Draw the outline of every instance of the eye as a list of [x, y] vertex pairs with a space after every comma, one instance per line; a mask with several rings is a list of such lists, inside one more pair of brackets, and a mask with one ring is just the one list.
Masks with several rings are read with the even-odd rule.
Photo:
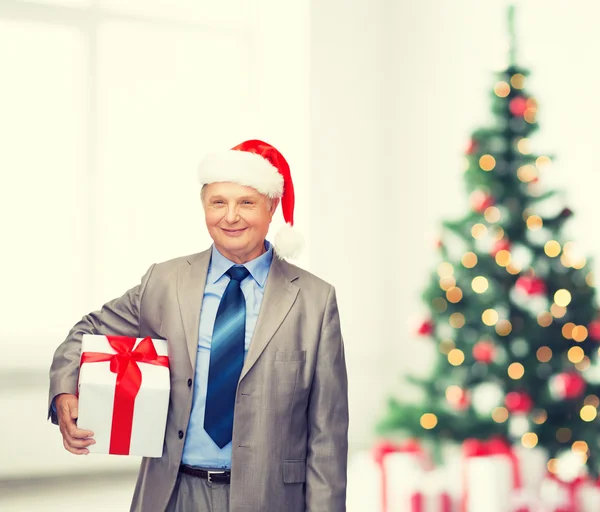
[[244, 200], [242, 204], [247, 205], [253, 205], [254, 203], [255, 202], [248, 200]]

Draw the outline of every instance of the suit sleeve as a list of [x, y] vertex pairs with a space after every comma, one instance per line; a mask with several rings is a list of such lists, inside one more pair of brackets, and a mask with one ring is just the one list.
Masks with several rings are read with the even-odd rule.
[[348, 399], [347, 376], [339, 316], [334, 288], [331, 287], [327, 300], [319, 344], [315, 372], [311, 389], [308, 412], [308, 438], [306, 492], [306, 512], [342, 512], [346, 510], [346, 491], [348, 444]]
[[86, 334], [110, 334], [134, 337], [139, 337], [141, 299], [154, 268], [153, 264], [143, 277], [140, 284], [130, 289], [122, 296], [107, 303], [98, 311], [92, 312], [84, 316], [70, 331], [65, 341], [60, 344], [55, 352], [50, 370], [50, 379], [48, 416], [54, 424], [58, 423], [57, 415], [53, 407], [54, 400], [57, 395], [65, 393], [76, 394], [78, 378], [82, 336]]

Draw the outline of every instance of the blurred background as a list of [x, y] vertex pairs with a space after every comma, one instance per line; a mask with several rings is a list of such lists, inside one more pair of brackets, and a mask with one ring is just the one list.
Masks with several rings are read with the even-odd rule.
[[[134, 286], [151, 263], [206, 249], [211, 241], [204, 229], [194, 168], [205, 152], [232, 146], [247, 138], [261, 138], [278, 147], [290, 162], [296, 189], [296, 224], [306, 237], [308, 249], [297, 263], [335, 285], [338, 293], [350, 383], [350, 453], [370, 449], [388, 397], [401, 392], [400, 378], [408, 368], [427, 367], [427, 357], [414, 332], [425, 313], [419, 295], [437, 259], [435, 248], [440, 221], [462, 215], [469, 206], [463, 183], [463, 157], [472, 129], [488, 121], [493, 72], [507, 66], [506, 1], [497, 0], [355, 0], [226, 0], [218, 2], [183, 0], [0, 0], [0, 209], [2, 249], [0, 392], [0, 511], [64, 510], [127, 510], [139, 460], [114, 457], [75, 457], [64, 451], [58, 429], [46, 421], [48, 372], [53, 352], [78, 318]], [[538, 117], [541, 127], [532, 142], [536, 150], [557, 156], [544, 182], [563, 190], [576, 217], [571, 233], [587, 255], [600, 257], [600, 242], [595, 225], [600, 187], [597, 121], [600, 117], [600, 68], [594, 63], [600, 48], [596, 27], [600, 6], [595, 1], [523, 0], [518, 3], [519, 62], [532, 71], [528, 84], [542, 107]]]

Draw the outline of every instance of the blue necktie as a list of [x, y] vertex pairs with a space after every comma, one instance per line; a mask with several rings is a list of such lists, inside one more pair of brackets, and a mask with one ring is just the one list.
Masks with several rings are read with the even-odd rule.
[[207, 393], [204, 423], [205, 430], [218, 446], [222, 448], [232, 440], [233, 420], [236, 391], [244, 360], [246, 308], [245, 299], [239, 284], [250, 274], [248, 270], [242, 266], [231, 268], [226, 272], [230, 279], [219, 305], [212, 334]]

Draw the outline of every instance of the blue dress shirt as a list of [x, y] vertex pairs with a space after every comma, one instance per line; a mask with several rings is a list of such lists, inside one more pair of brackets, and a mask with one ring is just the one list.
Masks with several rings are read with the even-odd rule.
[[[209, 368], [211, 339], [218, 307], [230, 279], [225, 273], [234, 263], [223, 256], [213, 244], [210, 264], [208, 271], [199, 323], [199, 338], [196, 365], [193, 403], [184, 446], [182, 462], [187, 465], [212, 469], [229, 469], [231, 465], [231, 443], [220, 449], [204, 429], [204, 420]], [[264, 295], [264, 289], [273, 256], [273, 249], [269, 241], [264, 241], [267, 252], [244, 265], [251, 274], [240, 284], [246, 303], [245, 352], [246, 357], [255, 328]]]

